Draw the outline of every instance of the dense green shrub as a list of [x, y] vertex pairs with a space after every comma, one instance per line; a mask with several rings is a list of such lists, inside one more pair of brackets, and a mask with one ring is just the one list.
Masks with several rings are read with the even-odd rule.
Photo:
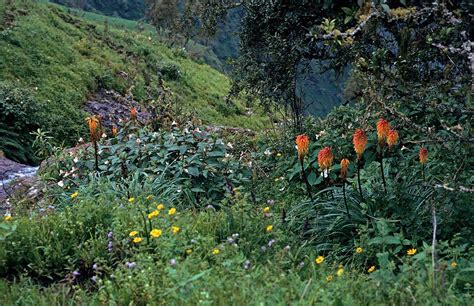
[[177, 64], [173, 63], [163, 63], [159, 66], [158, 70], [160, 70], [158, 72], [162, 74], [165, 80], [176, 81], [180, 80], [181, 79], [182, 73], [180, 68]]
[[31, 149], [32, 137], [29, 133], [35, 130], [41, 123], [40, 118], [38, 118], [39, 106], [38, 102], [33, 96], [31, 92], [27, 90], [19, 88], [12, 83], [8, 82], [0, 82], [0, 150], [4, 152], [7, 157], [21, 163], [33, 163], [36, 161]]
[[[209, 205], [219, 206], [219, 201], [228, 193], [235, 193], [234, 189], [250, 179], [250, 170], [240, 162], [234, 159], [228, 152], [228, 145], [221, 140], [216, 138], [204, 130], [188, 128], [181, 129], [175, 128], [171, 131], [152, 132], [147, 128], [136, 128], [134, 122], [128, 122], [119, 132], [115, 138], [102, 141], [99, 145], [100, 152], [99, 174], [119, 183], [123, 182], [126, 187], [129, 180], [137, 175], [144, 180], [151, 180], [162, 175], [168, 179], [176, 180], [180, 185], [181, 194], [184, 201], [202, 207]], [[60, 165], [60, 169], [76, 169], [72, 171], [61, 172], [59, 179], [65, 178], [64, 182], [68, 186], [73, 186], [87, 182], [89, 175], [94, 169], [94, 157], [91, 149], [87, 145], [83, 150], [79, 150], [74, 154], [65, 156]], [[68, 172], [75, 175], [70, 176]]]

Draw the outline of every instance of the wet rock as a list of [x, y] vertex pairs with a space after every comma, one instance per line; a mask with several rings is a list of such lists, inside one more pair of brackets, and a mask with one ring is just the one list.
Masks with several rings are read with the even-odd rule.
[[41, 182], [38, 180], [36, 175], [38, 168], [14, 162], [4, 157], [0, 157], [0, 215], [3, 211], [11, 209], [9, 198], [12, 197], [17, 197], [26, 198], [30, 201], [38, 199], [41, 195], [40, 190], [44, 189]]

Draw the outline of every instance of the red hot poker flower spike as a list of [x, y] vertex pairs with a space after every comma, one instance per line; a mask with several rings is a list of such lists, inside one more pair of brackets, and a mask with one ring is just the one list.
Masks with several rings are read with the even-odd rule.
[[298, 135], [295, 140], [297, 147], [298, 155], [300, 159], [304, 159], [305, 155], [308, 153], [309, 143], [309, 137], [306, 135]]
[[345, 178], [347, 177], [348, 169], [350, 162], [348, 159], [342, 159], [340, 163], [341, 168], [340, 172], [340, 176], [341, 178]]
[[428, 157], [428, 151], [425, 147], [421, 147], [419, 154], [419, 159], [421, 164], [423, 165], [427, 163]]
[[133, 107], [130, 112], [130, 117], [132, 121], [136, 121], [137, 120], [138, 112], [136, 108], [134, 107]]
[[387, 144], [391, 147], [398, 143], [399, 137], [398, 132], [395, 130], [393, 130], [391, 129], [388, 134], [387, 139]]
[[390, 130], [390, 126], [389, 122], [382, 118], [378, 120], [377, 127], [377, 135], [379, 143], [382, 147], [384, 145], [388, 136], [389, 130]]
[[359, 160], [365, 150], [365, 148], [367, 144], [367, 137], [362, 129], [357, 129], [354, 134], [353, 137], [353, 141], [354, 149], [357, 154], [357, 157]]
[[319, 151], [318, 156], [318, 163], [321, 169], [324, 170], [328, 169], [332, 166], [333, 160], [333, 155], [332, 151], [330, 147], [326, 147]]

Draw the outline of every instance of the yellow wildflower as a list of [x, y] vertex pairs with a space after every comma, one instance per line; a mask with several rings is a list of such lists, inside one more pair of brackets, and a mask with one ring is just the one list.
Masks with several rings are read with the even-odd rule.
[[170, 209], [169, 209], [168, 213], [170, 216], [175, 214], [176, 212], [176, 208], [172, 208]]
[[458, 264], [454, 261], [451, 263], [451, 267], [453, 268], [456, 268]]
[[162, 230], [158, 229], [154, 229], [150, 232], [150, 236], [154, 238], [157, 238], [161, 236], [162, 234]]
[[338, 277], [341, 277], [342, 276], [344, 272], [344, 268], [340, 267], [337, 271], [338, 272], [336, 272]]
[[333, 275], [328, 275], [326, 278], [327, 282], [329, 282], [333, 281], [334, 278]]
[[371, 273], [375, 271], [376, 267], [375, 266], [371, 266], [367, 271], [369, 272], [367, 273]]
[[315, 260], [316, 263], [318, 264], [322, 264], [325, 258], [322, 256], [318, 256]]
[[263, 211], [264, 213], [268, 213], [270, 210], [270, 206], [269, 208], [268, 206], [264, 208]]
[[138, 244], [139, 243], [142, 241], [142, 238], [138, 237], [135, 237], [133, 240], [133, 242]]
[[407, 255], [412, 256], [416, 254], [417, 250], [413, 248], [411, 250], [410, 248], [407, 252]]
[[158, 206], [157, 204], [157, 209], [160, 210], [164, 209], [164, 204], [159, 204]]
[[266, 228], [266, 232], [271, 232], [273, 229], [273, 225], [268, 225]]
[[191, 249], [187, 249], [186, 252], [187, 255], [189, 255], [194, 251]]
[[130, 237], [135, 237], [138, 233], [138, 231], [131, 231], [129, 234]]
[[176, 226], [172, 226], [172, 228], [171, 229], [173, 234], [177, 234], [180, 230], [180, 228]]
[[72, 199], [76, 198], [79, 194], [77, 190], [75, 193], [74, 191], [73, 195], [72, 193], [70, 197], [72, 198], [70, 199]]
[[153, 218], [158, 216], [160, 212], [157, 210], [156, 210], [152, 211], [152, 212], [148, 214], [148, 219], [153, 219]]
[[146, 200], [151, 200], [153, 197], [153, 195], [148, 195], [146, 198]]
[[5, 221], [8, 221], [12, 219], [12, 216], [10, 215], [6, 215], [4, 218]]
[[212, 254], [217, 255], [220, 253], [220, 250], [216, 248], [212, 250]]
[[128, 199], [129, 204], [130, 203], [134, 203], [135, 199], [135, 198], [132, 197]]
[[282, 155], [279, 151], [276, 155], [277, 157], [281, 157]]
[[360, 254], [361, 252], [362, 254], [363, 250], [361, 247], [357, 247], [356, 249], [356, 253]]

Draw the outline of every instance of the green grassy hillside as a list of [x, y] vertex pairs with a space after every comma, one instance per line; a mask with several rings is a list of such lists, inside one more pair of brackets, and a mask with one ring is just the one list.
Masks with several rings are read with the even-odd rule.
[[[265, 120], [260, 116], [245, 116], [245, 108], [238, 102], [234, 105], [227, 105], [224, 100], [230, 85], [227, 77], [206, 65], [196, 63], [179, 50], [169, 49], [155, 40], [151, 31], [140, 32], [117, 26], [117, 21], [106, 24], [83, 19], [56, 5], [43, 3], [37, 4], [28, 2], [17, 2], [6, 8], [3, 3], [0, 7], [1, 14], [13, 16], [11, 22], [4, 22], [0, 27], [0, 81], [7, 88], [0, 113], [2, 120], [18, 122], [23, 119], [15, 117], [18, 112], [8, 117], [9, 101], [26, 112], [35, 113], [35, 123], [44, 129], [51, 131], [56, 139], [70, 143], [82, 134], [85, 114], [82, 109], [87, 97], [102, 87], [125, 93], [130, 89], [135, 99], [139, 101], [149, 99], [155, 93], [158, 80], [157, 71], [165, 67], [170, 67], [180, 73], [181, 77], [165, 79], [165, 86], [173, 91], [175, 101], [183, 110], [194, 114], [205, 123], [221, 125], [238, 126], [256, 129], [263, 127]], [[22, 96], [28, 96], [27, 103], [11, 98], [13, 89], [22, 91]], [[19, 133], [23, 142], [28, 143], [27, 131], [20, 127], [15, 133]], [[7, 123], [6, 127], [0, 127], [2, 133], [12, 132]], [[124, 71], [128, 78], [120, 77]]]

